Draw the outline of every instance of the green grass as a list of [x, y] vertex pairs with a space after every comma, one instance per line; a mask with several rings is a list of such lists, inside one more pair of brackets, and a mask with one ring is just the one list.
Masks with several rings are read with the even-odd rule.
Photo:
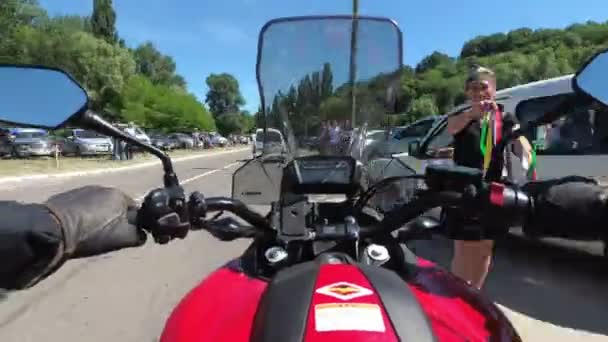
[[[79, 158], [75, 157], [59, 157], [58, 162], [53, 158], [45, 157], [41, 157], [26, 159], [4, 159], [0, 160], [0, 177], [5, 177], [29, 175], [44, 174], [55, 174], [59, 173], [123, 167], [157, 159], [156, 157], [150, 154], [136, 154], [135, 159], [127, 161], [115, 161], [110, 159], [110, 156], [100, 156]], [[215, 151], [231, 149], [225, 147], [224, 149], [206, 150], [195, 151], [189, 150], [178, 150], [170, 152], [170, 156], [174, 158], [193, 155], [209, 154]]]

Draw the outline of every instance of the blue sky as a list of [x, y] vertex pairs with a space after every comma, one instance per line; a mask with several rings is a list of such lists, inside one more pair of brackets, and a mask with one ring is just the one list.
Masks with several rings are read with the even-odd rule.
[[[117, 25], [120, 35], [131, 46], [150, 40], [164, 53], [173, 56], [177, 64], [178, 72], [186, 78], [190, 90], [202, 100], [207, 90], [204, 81], [209, 73], [227, 72], [236, 76], [240, 83], [241, 90], [247, 102], [246, 109], [255, 110], [259, 102], [255, 77], [255, 57], [258, 31], [265, 22], [273, 18], [284, 16], [320, 14], [350, 14], [351, 0], [115, 0], [114, 5], [118, 17]], [[501, 1], [463, 0], [459, 1], [439, 0], [360, 0], [360, 11], [362, 15], [388, 16], [398, 22], [404, 34], [404, 63], [414, 65], [423, 57], [436, 50], [457, 56], [464, 41], [479, 35], [506, 31], [520, 27], [563, 27], [575, 22], [591, 20], [602, 22], [608, 20], [608, 0], [511, 0]], [[76, 14], [87, 15], [91, 13], [93, 0], [39, 0], [40, 4], [52, 14]]]

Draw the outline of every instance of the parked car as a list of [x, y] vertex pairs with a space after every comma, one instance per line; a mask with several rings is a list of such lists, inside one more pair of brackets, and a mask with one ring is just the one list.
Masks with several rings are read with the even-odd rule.
[[385, 130], [381, 130], [377, 129], [375, 130], [371, 130], [367, 131], [366, 136], [365, 145], [366, 147], [371, 145], [379, 141], [381, 141], [385, 139]]
[[228, 145], [229, 141], [228, 139], [224, 137], [219, 134], [215, 134], [211, 136], [211, 141], [214, 145], [223, 147], [227, 145]]
[[11, 143], [11, 156], [16, 157], [45, 156], [51, 156], [54, 152], [48, 136], [48, 132], [44, 130], [31, 128], [24, 128], [22, 129], [13, 129], [11, 133], [13, 134], [14, 138]]
[[62, 154], [67, 155], [74, 155], [83, 156], [112, 154], [113, 148], [113, 141], [108, 137], [91, 130], [75, 129], [71, 129], [65, 141], [56, 140], [58, 144], [62, 145]]
[[[128, 128], [130, 124], [133, 128], [133, 131], [131, 131], [135, 134], [131, 134], [134, 138], [142, 142], [149, 144], [153, 143], [152, 142], [151, 138], [147, 135], [145, 131], [136, 125], [132, 123], [128, 124], [122, 123], [113, 123], [114, 126], [119, 128], [126, 132], [128, 132]], [[131, 145], [131, 147], [132, 151], [137, 152], [141, 152], [141, 149], [139, 147], [135, 145]]]
[[412, 141], [419, 141], [426, 136], [429, 131], [434, 125], [438, 121], [443, 119], [443, 116], [431, 116], [419, 120], [409, 125], [394, 128], [391, 133], [388, 145], [387, 150], [390, 155], [404, 153], [408, 153], [408, 147]]
[[286, 151], [286, 144], [282, 134], [279, 130], [272, 128], [268, 128], [265, 136], [263, 129], [258, 129], [257, 128], [253, 145], [253, 156], [261, 155], [264, 150], [264, 141], [265, 137], [267, 140], [266, 142], [269, 147], [267, 149], [267, 153], [274, 153], [274, 148], [276, 145], [277, 149], [275, 150]]
[[382, 130], [373, 130], [367, 133], [366, 142], [364, 150], [364, 154], [365, 160], [371, 156], [378, 156], [407, 155], [409, 144], [413, 141], [418, 141], [424, 137], [435, 123], [442, 118], [440, 116], [431, 116], [419, 120], [411, 124], [404, 126], [395, 127], [391, 129], [387, 136], [386, 131]]
[[194, 147], [194, 139], [190, 135], [183, 133], [173, 133], [168, 135], [168, 138], [173, 140], [177, 142], [178, 148], [190, 149]]
[[[581, 101], [569, 108], [568, 120], [559, 120], [548, 125], [528, 131], [525, 135], [531, 143], [545, 149], [537, 149], [537, 179], [550, 179], [563, 177], [574, 174], [594, 178], [606, 184], [605, 172], [608, 168], [608, 121], [603, 120], [608, 114], [598, 112], [601, 108], [589, 103], [584, 97]], [[509, 88], [497, 92], [496, 102], [502, 106], [505, 113], [514, 113], [522, 126], [552, 110], [565, 100], [577, 100], [577, 96], [571, 87], [572, 75], [568, 75]], [[437, 122], [420, 142], [412, 142], [409, 147], [410, 155], [403, 155], [398, 158], [418, 173], [423, 173], [428, 164], [453, 164], [450, 152], [454, 138], [447, 132], [447, 115]], [[569, 135], [561, 138], [567, 141], [561, 145], [569, 148], [550, 151], [550, 144], [546, 145], [543, 127], [568, 124]], [[448, 116], [459, 113], [471, 107], [465, 104], [452, 110]]]
[[239, 136], [238, 140], [240, 144], [241, 144], [245, 145], [249, 143], [249, 138], [246, 136]]
[[165, 150], [170, 150], [174, 149], [179, 148], [179, 141], [168, 136], [160, 134], [156, 134], [151, 136], [152, 145], [160, 149]]
[[146, 134], [144, 130], [138, 127], [135, 127], [135, 134], [136, 132], [135, 138], [140, 141], [150, 144], [151, 142], [151, 138]]
[[[597, 121], [603, 115], [591, 115], [590, 104], [583, 102], [571, 110], [584, 116], [586, 120], [562, 120], [550, 124], [564, 124], [568, 122], [573, 134], [563, 138], [571, 148], [553, 152], [541, 149], [537, 150], [537, 178], [542, 179], [556, 178], [574, 174], [601, 179], [605, 174], [601, 171], [608, 169], [608, 123]], [[522, 124], [534, 120], [566, 99], [575, 95], [571, 86], [572, 75], [568, 75], [518, 86], [498, 91], [496, 99], [498, 104], [502, 106], [504, 112], [514, 114]], [[447, 117], [443, 117], [420, 142], [412, 142], [409, 148], [416, 154], [412, 156], [403, 155], [399, 158], [419, 172], [423, 172], [425, 167], [429, 163], [451, 163], [451, 155], [445, 155], [444, 151], [452, 145], [453, 138], [447, 131]], [[544, 130], [536, 128], [526, 133], [526, 137], [533, 144], [545, 147], [544, 136], [539, 133]], [[471, 107], [467, 104], [454, 108], [448, 115], [458, 113]], [[579, 148], [583, 143], [573, 144], [572, 141], [587, 141], [592, 144], [583, 148]], [[593, 129], [588, 129], [586, 134], [580, 132], [584, 130], [576, 125], [591, 125]]]

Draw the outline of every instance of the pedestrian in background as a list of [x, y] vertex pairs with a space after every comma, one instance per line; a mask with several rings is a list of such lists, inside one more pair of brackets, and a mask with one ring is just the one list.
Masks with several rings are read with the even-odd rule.
[[194, 148], [197, 149], [199, 148], [201, 143], [200, 134], [197, 128], [195, 128], [192, 134]]
[[[125, 143], [123, 146], [124, 146], [125, 160], [129, 160], [133, 159], [133, 146], [130, 144]], [[137, 135], [134, 122], [129, 122], [127, 126], [124, 131], [131, 136], [131, 137], [136, 138], [136, 134]]]
[[[496, 78], [494, 72], [489, 69], [479, 66], [473, 66], [465, 83], [465, 93], [471, 103], [471, 109], [448, 117], [448, 132], [454, 136], [454, 144], [453, 159], [455, 164], [472, 168], [480, 169], [485, 172], [488, 168], [491, 160], [493, 147], [507, 134], [518, 127], [517, 120], [511, 113], [504, 113], [495, 101], [496, 91]], [[490, 231], [500, 231], [493, 226], [500, 227], [501, 222], [481, 222], [478, 217], [471, 217], [458, 208], [449, 207], [444, 210], [447, 230], [456, 238], [463, 239], [454, 241], [454, 254], [452, 262], [452, 272], [475, 287], [481, 289], [488, 274], [492, 259], [494, 243]], [[506, 160], [507, 167], [503, 169], [503, 175], [513, 181], [519, 182], [521, 173], [525, 178], [528, 171], [534, 171], [535, 160], [530, 146], [525, 137], [521, 137], [508, 146], [514, 153], [507, 151]], [[517, 163], [514, 162], [517, 154], [519, 159]], [[524, 168], [524, 162], [527, 169], [521, 172]]]

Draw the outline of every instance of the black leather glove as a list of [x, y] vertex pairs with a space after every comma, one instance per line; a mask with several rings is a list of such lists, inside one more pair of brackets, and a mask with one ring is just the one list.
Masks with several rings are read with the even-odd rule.
[[524, 227], [525, 231], [531, 235], [552, 236], [577, 239], [598, 239], [608, 236], [608, 189], [601, 187], [592, 179], [575, 176], [565, 177], [565, 178], [527, 183], [522, 189], [534, 199], [534, 212]]
[[100, 186], [87, 186], [49, 197], [45, 204], [61, 223], [64, 242], [64, 256], [68, 258], [87, 257], [129, 247], [141, 246], [146, 240], [146, 234], [134, 226], [137, 209], [137, 204], [129, 197], [119, 190]]
[[135, 202], [119, 190], [96, 186], [88, 186], [52, 196], [43, 204], [21, 204], [14, 202], [0, 202], [0, 258], [5, 261], [0, 263], [0, 287], [8, 289], [20, 289], [32, 286], [59, 268], [67, 259], [97, 255], [124, 248], [142, 245], [146, 240], [146, 235], [129, 222], [129, 216], [134, 217]]
[[157, 243], [164, 244], [175, 238], [184, 238], [187, 234], [190, 228], [190, 223], [188, 217], [188, 208], [185, 201], [183, 189], [179, 186], [174, 188], [168, 188], [156, 189], [150, 192], [145, 198], [141, 208], [137, 214], [137, 224], [139, 228], [144, 229], [152, 234]]
[[47, 269], [53, 265], [59, 263], [62, 255], [63, 243], [63, 236], [58, 221], [54, 219], [46, 207], [40, 204], [23, 204], [15, 202], [0, 202], [0, 261], [0, 288], [7, 289], [20, 289], [32, 285], [41, 278]]

